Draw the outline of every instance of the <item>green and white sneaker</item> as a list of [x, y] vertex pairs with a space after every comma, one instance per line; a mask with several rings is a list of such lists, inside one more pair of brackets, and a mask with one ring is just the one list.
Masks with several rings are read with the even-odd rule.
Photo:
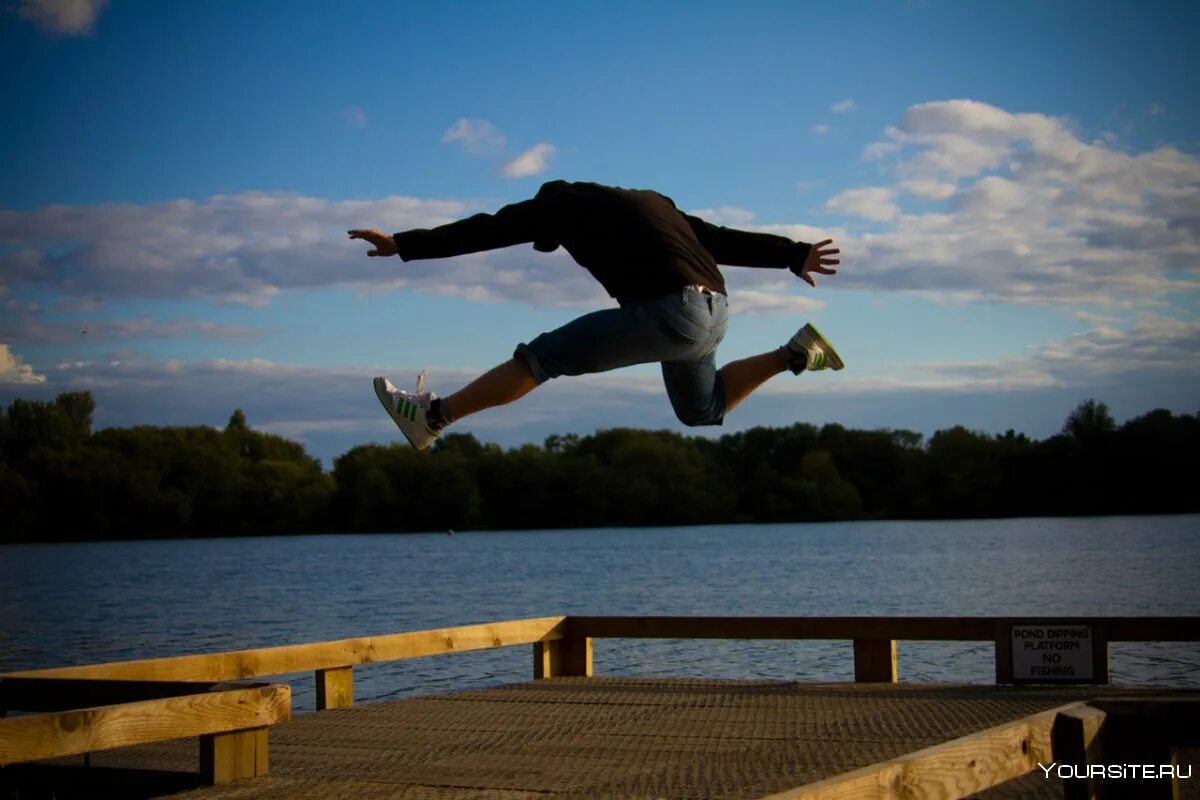
[[789, 357], [788, 367], [795, 375], [805, 370], [814, 371], [827, 369], [842, 370], [845, 364], [832, 346], [812, 324], [808, 323], [795, 334], [786, 346]]
[[431, 392], [424, 392], [425, 371], [418, 374], [416, 393], [398, 390], [386, 377], [374, 377], [374, 388], [378, 399], [397, 426], [416, 450], [423, 450], [437, 440], [439, 434], [428, 425], [427, 416], [430, 404], [437, 396]]

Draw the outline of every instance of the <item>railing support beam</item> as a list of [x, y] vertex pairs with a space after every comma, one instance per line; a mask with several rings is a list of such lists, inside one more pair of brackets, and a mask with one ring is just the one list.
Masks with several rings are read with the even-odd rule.
[[580, 677], [590, 677], [593, 673], [593, 642], [591, 637], [568, 637], [561, 639], [534, 643], [534, 679], [575, 676]]
[[898, 680], [897, 657], [897, 644], [895, 640], [869, 639], [854, 639], [853, 643], [854, 653], [854, 673], [856, 682], [875, 682], [894, 683]]
[[260, 776], [268, 774], [268, 728], [257, 728], [218, 734], [201, 735], [200, 740], [200, 773], [205, 783], [218, 784], [238, 779]]
[[324, 710], [336, 708], [345, 708], [353, 705], [353, 667], [346, 667], [316, 670], [316, 710]]

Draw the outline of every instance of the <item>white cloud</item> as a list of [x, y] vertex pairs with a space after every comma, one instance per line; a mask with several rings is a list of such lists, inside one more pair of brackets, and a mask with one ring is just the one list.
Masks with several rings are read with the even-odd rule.
[[444, 143], [457, 141], [461, 142], [466, 152], [473, 155], [494, 155], [502, 151], [506, 145], [506, 138], [490, 121], [483, 119], [460, 118], [444, 133], [441, 141]]
[[955, 194], [957, 188], [954, 183], [945, 183], [934, 180], [910, 180], [899, 183], [897, 187], [899, 191], [924, 199], [939, 200], [947, 199]]
[[[1165, 295], [1200, 291], [1200, 159], [1169, 146], [1138, 154], [1123, 152], [1103, 138], [1087, 143], [1078, 138], [1068, 120], [1036, 113], [1014, 113], [969, 99], [917, 104], [907, 110], [900, 125], [885, 128], [885, 139], [868, 147], [863, 156], [885, 160], [881, 172], [892, 179], [884, 185], [845, 192], [828, 201], [828, 209], [888, 224], [853, 240], [859, 255], [837, 283], [861, 287], [902, 289], [955, 302], [987, 300], [1019, 303], [1145, 306], [1163, 302]], [[902, 197], [951, 200], [949, 213], [904, 213]]]
[[347, 123], [352, 127], [361, 129], [366, 127], [368, 123], [367, 115], [363, 109], [359, 106], [352, 106], [346, 110], [345, 116]]
[[401, 278], [431, 281], [426, 261], [404, 265], [397, 259], [367, 259], [363, 243], [347, 239], [348, 228], [371, 227], [396, 231], [444, 224], [462, 216], [471, 206], [463, 202], [394, 197], [372, 200], [331, 201], [287, 193], [248, 192], [236, 195], [219, 195], [204, 201], [180, 200], [145, 205], [117, 203], [88, 206], [53, 205], [27, 211], [0, 211], [0, 279], [8, 288], [36, 286], [87, 301], [138, 298], [204, 298], [262, 306], [283, 290], [336, 285], [381, 285]]
[[746, 209], [734, 206], [723, 206], [715, 208], [703, 208], [693, 210], [687, 213], [717, 225], [728, 226], [746, 225], [752, 222], [754, 218], [754, 213]]
[[872, 220], [883, 221], [894, 219], [900, 211], [895, 201], [895, 191], [883, 188], [864, 188], [845, 191], [826, 201], [826, 209], [834, 212], [867, 218]]
[[[1200, 158], [1168, 146], [1133, 154], [1101, 142], [1084, 143], [1061, 119], [1038, 114], [1014, 114], [972, 100], [915, 105], [885, 136], [896, 152], [882, 160], [880, 185], [858, 187], [828, 198], [826, 209], [852, 217], [854, 232], [799, 225], [753, 225], [750, 210], [733, 206], [697, 210], [719, 222], [811, 242], [833, 237], [843, 252], [844, 268], [828, 287], [904, 291], [945, 302], [997, 302], [1051, 304], [1092, 309], [1153, 307], [1176, 295], [1200, 290]], [[502, 299], [531, 304], [581, 306], [605, 301], [599, 286], [562, 251], [546, 256], [525, 246], [431, 262], [365, 258], [363, 243], [346, 240], [347, 228], [372, 227], [394, 231], [444, 224], [479, 209], [479, 204], [403, 197], [340, 201], [280, 193], [248, 192], [236, 195], [148, 204], [56, 205], [25, 211], [0, 211], [0, 291], [26, 289], [49, 293], [48, 306], [141, 298], [204, 298], [262, 306], [283, 291], [340, 285], [371, 292], [406, 290], [448, 294], [473, 300]], [[725, 274], [733, 289], [774, 292], [779, 270], [730, 269]], [[919, 214], [905, 206], [915, 200], [946, 200], [946, 208]]]
[[502, 165], [498, 171], [502, 177], [526, 177], [540, 174], [548, 169], [550, 159], [556, 156], [557, 150], [552, 144], [540, 143], [530, 148], [512, 160]]
[[19, 16], [32, 22], [45, 30], [62, 35], [82, 35], [90, 33], [100, 13], [107, 4], [109, 0], [22, 0], [17, 12]]
[[822, 301], [805, 296], [754, 290], [733, 290], [730, 294], [730, 309], [733, 315], [771, 313], [779, 312], [788, 313], [805, 313], [824, 309], [826, 304]]
[[45, 375], [36, 373], [30, 365], [23, 362], [19, 356], [12, 352], [8, 344], [0, 344], [0, 384], [40, 384], [46, 381]]
[[837, 102], [831, 106], [831, 110], [835, 113], [842, 114], [857, 109], [857, 106], [852, 99], [847, 98]]
[[827, 134], [830, 130], [830, 126], [826, 124], [814, 124], [812, 127], [813, 132], [818, 135], [823, 135]]
[[1158, 116], [1163, 115], [1165, 111], [1164, 107], [1157, 103], [1149, 103], [1148, 110], [1151, 116]]
[[1003, 219], [1028, 200], [1027, 193], [1030, 190], [1009, 179], [997, 176], [989, 176], [979, 180], [959, 195], [955, 204], [955, 209], [969, 216], [982, 216], [991, 219]]

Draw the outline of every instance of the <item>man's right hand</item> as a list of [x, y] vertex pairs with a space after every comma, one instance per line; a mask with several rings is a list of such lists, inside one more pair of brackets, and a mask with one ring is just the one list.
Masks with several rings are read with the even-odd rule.
[[392, 256], [397, 254], [397, 249], [393, 237], [374, 229], [356, 229], [348, 231], [349, 239], [362, 239], [373, 245], [375, 249], [369, 251], [367, 255], [372, 257], [379, 256]]

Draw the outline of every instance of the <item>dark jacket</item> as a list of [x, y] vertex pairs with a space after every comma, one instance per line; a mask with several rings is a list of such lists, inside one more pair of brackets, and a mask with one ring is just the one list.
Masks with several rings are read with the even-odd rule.
[[531, 242], [538, 251], [550, 252], [561, 245], [620, 302], [653, 299], [696, 283], [725, 294], [727, 289], [717, 264], [775, 268], [800, 267], [812, 246], [771, 234], [746, 232], [714, 225], [679, 211], [671, 199], [653, 191], [616, 188], [593, 183], [570, 183], [562, 180], [545, 183], [534, 198], [503, 207], [493, 215], [480, 214], [432, 229], [416, 229], [393, 235], [401, 259], [406, 260], [447, 257]]

